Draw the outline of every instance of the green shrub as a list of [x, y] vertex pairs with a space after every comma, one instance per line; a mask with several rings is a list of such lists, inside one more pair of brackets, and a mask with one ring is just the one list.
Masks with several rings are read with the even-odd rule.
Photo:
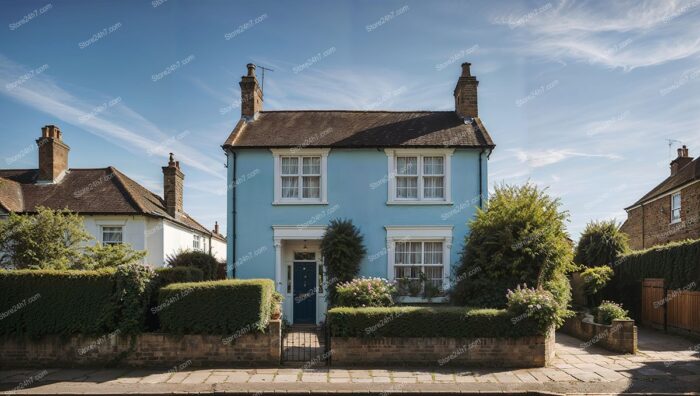
[[506, 291], [524, 283], [540, 286], [552, 292], [559, 303], [566, 306], [570, 300], [570, 287], [564, 275], [573, 270], [572, 249], [565, 226], [569, 213], [560, 210], [561, 202], [551, 197], [535, 185], [529, 183], [522, 186], [498, 186], [488, 202], [486, 210], [478, 209], [475, 218], [469, 223], [470, 231], [465, 241], [456, 275], [457, 284], [450, 293], [455, 305], [472, 305], [490, 307], [506, 307]]
[[629, 313], [627, 310], [623, 309], [621, 305], [613, 302], [607, 301], [603, 301], [601, 305], [596, 309], [596, 322], [602, 324], [608, 325], [612, 324], [612, 321], [616, 319], [629, 319]]
[[461, 307], [377, 307], [361, 308], [339, 307], [328, 310], [327, 321], [332, 335], [336, 337], [442, 337], [465, 338], [492, 337], [518, 337], [542, 334], [538, 328], [536, 322], [528, 318], [520, 320], [505, 310], [491, 309], [472, 309]]
[[144, 330], [146, 322], [146, 315], [152, 294], [153, 281], [155, 277], [153, 270], [147, 266], [139, 264], [125, 264], [117, 267], [114, 276], [116, 284], [115, 291], [115, 298], [117, 306], [117, 316], [118, 321], [114, 326], [120, 330], [122, 334], [138, 334]]
[[214, 256], [206, 252], [195, 250], [188, 250], [184, 251], [181, 251], [172, 256], [168, 256], [166, 262], [167, 266], [172, 268], [177, 267], [194, 267], [198, 268], [202, 271], [204, 280], [214, 280], [217, 276], [219, 263]]
[[203, 274], [202, 270], [196, 267], [175, 267], [173, 268], [165, 267], [156, 269], [155, 272], [157, 277], [158, 285], [161, 287], [174, 283], [198, 282], [203, 280]]
[[45, 335], [69, 335], [77, 333], [93, 335], [104, 334], [115, 330], [118, 322], [117, 309], [114, 293], [116, 289], [115, 269], [104, 269], [94, 271], [60, 270], [22, 270], [0, 271], [0, 335], [27, 335], [33, 337], [39, 337]]
[[337, 298], [337, 302], [338, 306], [353, 307], [385, 307], [393, 305], [393, 296], [396, 292], [396, 287], [393, 283], [381, 278], [358, 278], [349, 282], [341, 283], [336, 286]]
[[175, 283], [160, 289], [159, 293], [158, 304], [153, 310], [158, 313], [162, 331], [181, 334], [213, 334], [222, 335], [229, 334], [239, 331], [263, 331], [268, 325], [271, 313], [273, 301], [274, 281], [266, 279], [257, 280], [227, 280], [187, 283]]
[[530, 318], [536, 322], [538, 327], [541, 332], [545, 332], [553, 326], [558, 327], [562, 325], [565, 318], [569, 315], [569, 311], [559, 305], [552, 293], [543, 289], [526, 288], [526, 284], [522, 289], [519, 285], [515, 290], [509, 290], [507, 294], [507, 309], [515, 318]]
[[588, 223], [581, 236], [577, 246], [574, 261], [577, 264], [589, 267], [593, 267], [604, 266], [613, 264], [618, 256], [629, 251], [628, 242], [628, 237], [620, 230], [620, 226], [613, 220], [608, 221], [592, 222]]
[[598, 267], [590, 267], [581, 272], [581, 277], [584, 283], [584, 289], [585, 293], [588, 297], [590, 307], [596, 306], [600, 304], [600, 291], [608, 284], [615, 272], [609, 266], [600, 266]]
[[75, 269], [89, 269], [87, 270], [115, 267], [126, 264], [136, 264], [146, 256], [146, 251], [133, 250], [128, 244], [111, 244], [103, 245], [98, 243], [92, 246], [89, 246], [84, 249], [84, 253], [76, 263], [70, 268]]
[[331, 305], [336, 305], [336, 284], [344, 282], [348, 282], [355, 278], [359, 272], [360, 264], [362, 259], [366, 253], [366, 249], [363, 243], [363, 237], [359, 230], [350, 220], [334, 219], [330, 223], [325, 232], [321, 244], [321, 250], [324, 257], [324, 263], [326, 267], [326, 271], [329, 281], [328, 289], [329, 293], [329, 298]]

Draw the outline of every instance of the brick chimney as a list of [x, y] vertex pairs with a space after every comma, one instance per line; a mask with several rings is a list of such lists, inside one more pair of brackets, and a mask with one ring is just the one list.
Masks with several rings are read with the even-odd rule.
[[670, 163], [671, 171], [671, 176], [675, 176], [678, 172], [681, 169], [689, 163], [692, 162], [693, 158], [689, 156], [689, 151], [687, 146], [683, 145], [682, 148], [678, 148], [677, 152], [679, 156]]
[[174, 161], [173, 153], [170, 153], [168, 166], [162, 167], [164, 178], [164, 199], [167, 211], [169, 215], [177, 219], [183, 212], [183, 202], [184, 174], [180, 171], [179, 161]]
[[256, 66], [250, 62], [247, 66], [247, 75], [242, 77], [241, 82], [239, 83], [241, 90], [241, 114], [242, 118], [253, 119], [257, 113], [263, 110], [263, 96], [262, 91], [258, 83], [255, 73]]
[[455, 103], [455, 111], [461, 118], [471, 118], [478, 117], [478, 111], [477, 92], [478, 82], [476, 78], [470, 74], [470, 63], [464, 63], [460, 66], [462, 67], [462, 72], [454, 91]]
[[214, 233], [218, 235], [220, 234], [219, 229], [218, 221], [215, 221], [215, 225], [213, 230], [213, 234]]
[[37, 181], [47, 183], [55, 183], [64, 175], [68, 168], [68, 155], [70, 148], [62, 142], [62, 134], [59, 128], [54, 125], [47, 125], [42, 128], [42, 136], [36, 140], [39, 156], [39, 173]]

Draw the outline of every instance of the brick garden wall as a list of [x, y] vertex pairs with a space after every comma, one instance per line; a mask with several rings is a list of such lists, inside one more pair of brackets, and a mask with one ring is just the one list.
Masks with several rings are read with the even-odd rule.
[[675, 241], [700, 238], [700, 183], [695, 183], [681, 190], [681, 222], [673, 224], [670, 223], [671, 196], [666, 196], [629, 211], [627, 221], [623, 224], [622, 231], [630, 236], [630, 248], [638, 250]]
[[582, 347], [596, 345], [615, 352], [635, 354], [637, 349], [637, 328], [634, 324], [634, 320], [614, 320], [612, 325], [605, 325], [584, 321], [581, 316], [577, 316], [567, 319], [562, 329], [562, 331], [583, 341]]
[[101, 337], [91, 337], [75, 336], [67, 338], [58, 336], [49, 336], [36, 340], [25, 338], [11, 338], [7, 337], [0, 339], [0, 368], [10, 368], [58, 365], [66, 367], [118, 365], [139, 367], [156, 366], [160, 367], [190, 365], [194, 366], [241, 365], [279, 365], [281, 356], [281, 324], [278, 320], [271, 322], [266, 333], [235, 334], [222, 336], [214, 335], [178, 335], [154, 333], [144, 333], [133, 338], [114, 334]]
[[455, 366], [524, 367], [544, 367], [549, 365], [554, 357], [555, 339], [554, 331], [550, 331], [548, 336], [540, 336], [516, 338], [488, 338], [470, 339], [448, 338], [401, 338], [397, 337], [387, 338], [331, 337], [331, 361], [333, 366], [354, 365], [373, 366], [394, 365]]

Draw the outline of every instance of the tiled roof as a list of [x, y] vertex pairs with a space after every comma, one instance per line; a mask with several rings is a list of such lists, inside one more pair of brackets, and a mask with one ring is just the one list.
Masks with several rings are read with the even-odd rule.
[[673, 176], [667, 178], [631, 206], [625, 209], [630, 209], [641, 204], [663, 195], [690, 182], [697, 180], [700, 180], [700, 158], [696, 158], [696, 159], [688, 163]]
[[224, 147], [247, 148], [282, 147], [326, 147], [349, 148], [400, 147], [445, 147], [492, 148], [496, 146], [478, 117], [466, 122], [452, 111], [301, 111], [264, 111], [259, 113], [257, 118], [251, 122], [240, 121], [225, 142]]
[[35, 212], [38, 205], [57, 210], [66, 209], [81, 214], [146, 215], [164, 218], [196, 231], [212, 236], [216, 235], [185, 213], [177, 219], [169, 215], [163, 199], [131, 179], [113, 167], [92, 169], [70, 169], [58, 183], [50, 184], [36, 183], [38, 169], [17, 170], [13, 169], [0, 170], [0, 205], [11, 212]]

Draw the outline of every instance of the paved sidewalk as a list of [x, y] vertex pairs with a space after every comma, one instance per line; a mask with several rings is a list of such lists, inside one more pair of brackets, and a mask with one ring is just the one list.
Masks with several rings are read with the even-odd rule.
[[352, 391], [401, 392], [542, 391], [566, 393], [671, 392], [700, 392], [700, 357], [697, 344], [684, 339], [647, 330], [640, 330], [640, 352], [636, 355], [617, 355], [594, 346], [582, 349], [580, 340], [558, 333], [555, 364], [547, 368], [509, 370], [505, 369], [476, 369], [472, 370], [401, 368], [371, 369], [344, 369], [321, 367], [303, 368], [216, 369], [152, 370], [114, 369], [46, 369], [0, 371], [0, 390], [21, 393], [156, 393], [209, 392], [324, 391], [335, 392]]

